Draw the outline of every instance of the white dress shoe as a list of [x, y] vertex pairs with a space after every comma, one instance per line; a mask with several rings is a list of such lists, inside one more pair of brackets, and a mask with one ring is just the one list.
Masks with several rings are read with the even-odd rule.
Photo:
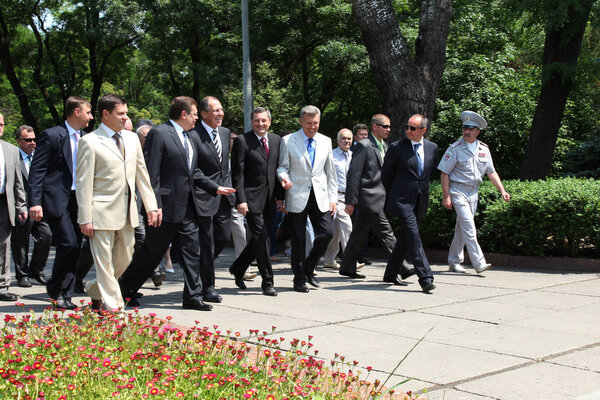
[[475, 268], [475, 269], [477, 273], [481, 273], [491, 268], [493, 264], [487, 263], [480, 266], [476, 267]]
[[454, 272], [464, 273], [467, 271], [459, 264], [450, 263], [449, 266], [449, 271]]
[[339, 269], [340, 265], [335, 261], [332, 263], [324, 263], [324, 268]]

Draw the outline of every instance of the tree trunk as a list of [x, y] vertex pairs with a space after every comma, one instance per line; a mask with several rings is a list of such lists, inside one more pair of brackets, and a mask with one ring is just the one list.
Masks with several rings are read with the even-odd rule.
[[402, 128], [412, 114], [419, 113], [431, 119], [433, 115], [435, 100], [445, 66], [445, 52], [452, 11], [451, 0], [422, 0], [419, 33], [415, 43], [414, 60], [400, 31], [391, 0], [353, 0], [353, 9], [368, 51], [372, 70], [380, 95], [380, 100], [391, 120], [392, 130], [389, 141], [393, 141], [404, 136], [405, 132]]
[[530, 180], [543, 179], [551, 173], [555, 147], [567, 99], [575, 81], [575, 71], [584, 33], [592, 6], [593, 0], [583, 0], [576, 4], [570, 4], [564, 24], [559, 26], [547, 24], [543, 59], [542, 84], [540, 95], [533, 119], [529, 138], [521, 168], [521, 178]]
[[14, 64], [10, 52], [10, 33], [3, 14], [1, 6], [0, 9], [0, 62], [11, 86], [19, 102], [21, 113], [26, 123], [27, 124], [34, 128], [34, 132], [38, 132], [38, 121], [34, 116], [29, 104], [28, 96], [24, 90], [16, 73]]

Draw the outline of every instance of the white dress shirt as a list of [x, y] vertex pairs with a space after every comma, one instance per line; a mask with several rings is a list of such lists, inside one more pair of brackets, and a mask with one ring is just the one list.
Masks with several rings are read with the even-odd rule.
[[344, 194], [345, 194], [346, 190], [346, 178], [349, 166], [352, 156], [352, 151], [348, 150], [347, 152], [342, 151], [340, 147], [337, 147], [332, 151], [333, 155], [333, 159], [336, 170], [336, 173], [338, 185], [338, 192]]

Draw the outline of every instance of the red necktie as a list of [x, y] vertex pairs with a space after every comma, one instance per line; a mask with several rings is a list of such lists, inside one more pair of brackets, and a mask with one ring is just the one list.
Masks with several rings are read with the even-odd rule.
[[269, 149], [267, 145], [266, 140], [263, 136], [260, 140], [261, 140], [262, 146], [265, 152], [266, 157], [268, 160], [269, 156]]

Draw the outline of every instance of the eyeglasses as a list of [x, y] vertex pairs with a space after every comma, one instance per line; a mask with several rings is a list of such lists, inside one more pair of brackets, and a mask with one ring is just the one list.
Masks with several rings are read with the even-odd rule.
[[390, 129], [391, 127], [391, 125], [390, 125], [375, 123], [377, 125], [385, 129]]
[[418, 127], [409, 125], [405, 125], [405, 130], [416, 131], [418, 129], [422, 129], [422, 127]]
[[25, 139], [18, 139], [28, 143], [35, 142], [36, 142], [36, 139], [34, 138], [29, 138]]

